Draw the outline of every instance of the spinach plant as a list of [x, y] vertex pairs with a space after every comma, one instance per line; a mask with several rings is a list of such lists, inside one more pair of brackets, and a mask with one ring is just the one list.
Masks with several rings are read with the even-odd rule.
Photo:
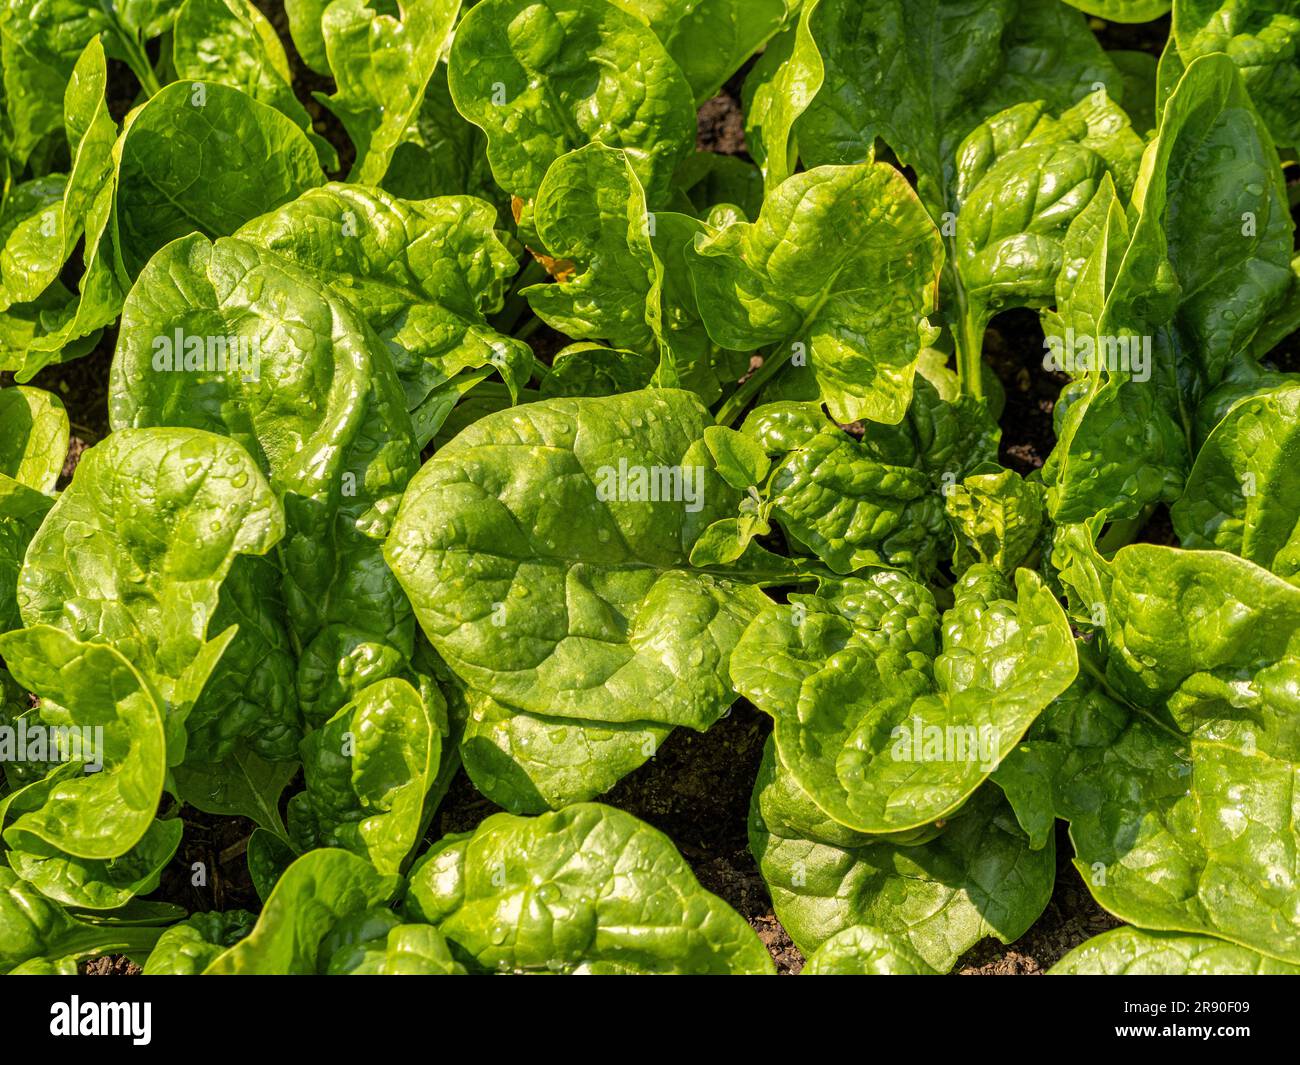
[[[775, 962], [753, 925], [779, 923], [812, 973], [945, 974], [987, 936], [1011, 944], [1039, 922], [1057, 886], [1059, 845], [1094, 902], [1124, 924], [1043, 963], [1054, 973], [1292, 973], [1300, 964], [1294, 792], [1300, 659], [1300, 260], [1296, 247], [1300, 10], [1294, 0], [583, 0], [0, 0], [0, 972], [75, 973], [97, 955], [123, 955], [151, 974], [773, 973]], [[193, 873], [194, 842], [216, 824], [248, 881], [219, 894]]]

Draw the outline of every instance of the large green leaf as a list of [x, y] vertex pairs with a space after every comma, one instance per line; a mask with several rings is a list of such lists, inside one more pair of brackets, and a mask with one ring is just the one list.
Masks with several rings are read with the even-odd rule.
[[[1008, 791], [1022, 821], [1038, 817], [1045, 802], [1070, 822], [1076, 865], [1098, 901], [1114, 914], [1143, 928], [1211, 935], [1286, 962], [1300, 963], [1300, 934], [1290, 856], [1300, 846], [1292, 816], [1292, 792], [1300, 756], [1294, 730], [1296, 680], [1300, 662], [1300, 590], [1248, 561], [1220, 552], [1136, 545], [1119, 550], [1111, 566], [1105, 632], [1110, 651], [1103, 675], [1095, 663], [1006, 765], [1013, 772]], [[1036, 776], [1047, 784], [1035, 790], [1015, 786]]]
[[[310, 722], [322, 723], [372, 681], [400, 674], [413, 651], [414, 622], [409, 605], [381, 556], [381, 543], [419, 455], [390, 353], [355, 311], [323, 282], [289, 260], [239, 239], [212, 241], [196, 234], [169, 245], [143, 272], [124, 308], [112, 378], [110, 416], [119, 436], [125, 426], [184, 425], [230, 436], [253, 455], [285, 507], [286, 539], [275, 559], [294, 656], [298, 702]], [[261, 638], [284, 653], [285, 643]]]
[[930, 332], [924, 316], [934, 311], [942, 253], [939, 234], [902, 174], [886, 164], [872, 164], [825, 167], [792, 176], [770, 194], [756, 223], [738, 221], [697, 237], [690, 264], [700, 314], [713, 341], [725, 348], [746, 352], [774, 344], [753, 387], [789, 363], [788, 376], [811, 376], [833, 417], [842, 423], [862, 418], [897, 423], [906, 413], [920, 349]]
[[250, 455], [235, 442], [191, 428], [118, 431], [82, 455], [74, 481], [58, 500], [30, 545], [19, 580], [18, 601], [26, 625], [56, 625], [81, 640], [105, 639], [139, 668], [168, 703], [168, 763], [177, 764], [184, 754], [184, 721], [232, 633], [208, 639], [221, 584], [238, 554], [264, 555], [284, 535], [284, 513]]
[[488, 135], [488, 156], [497, 182], [508, 192], [527, 201], [535, 195], [550, 164], [565, 153], [595, 140], [626, 151], [652, 205], [665, 201], [672, 174], [694, 146], [693, 92], [684, 75], [652, 31], [636, 17], [603, 0], [485, 0], [472, 8], [458, 26], [450, 55], [450, 89], [458, 110]]
[[747, 629], [732, 657], [732, 679], [740, 692], [775, 720], [774, 742], [783, 768], [827, 816], [859, 833], [888, 834], [922, 827], [955, 812], [1015, 746], [1041, 711], [1070, 685], [1076, 671], [1072, 637], [1063, 611], [1033, 572], [1020, 571], [1015, 599], [1008, 582], [986, 566], [972, 567], [955, 588], [955, 605], [940, 619], [928, 590], [893, 571], [878, 571], [867, 578], [828, 583], [817, 596], [792, 595], [788, 606], [769, 605]]
[[1293, 228], [1275, 149], [1230, 60], [1218, 54], [1192, 63], [1163, 112], [1157, 138], [1145, 152], [1128, 221], [1111, 185], [1104, 185], [1093, 205], [1076, 218], [1066, 239], [1066, 264], [1058, 285], [1057, 341], [1080, 340], [1093, 349], [1102, 365], [1085, 366], [1055, 411], [1058, 443], [1044, 469], [1052, 515], [1058, 522], [1078, 522], [1104, 512], [1112, 518], [1133, 518], [1158, 501], [1171, 502], [1180, 494], [1188, 463], [1194, 409], [1200, 394], [1219, 383], [1290, 289]]
[[532, 353], [524, 343], [490, 329], [485, 316], [501, 308], [505, 287], [517, 270], [517, 262], [496, 231], [496, 211], [488, 204], [471, 196], [449, 196], [416, 202], [400, 200], [379, 190], [331, 183], [241, 227], [237, 237], [289, 259], [348, 302], [385, 343], [393, 357], [420, 444], [431, 438], [453, 403], [471, 384], [498, 371], [515, 397], [531, 375]]
[[668, 838], [628, 813], [598, 804], [582, 804], [531, 819], [500, 813], [483, 821], [473, 833], [444, 838], [416, 865], [404, 906], [408, 915], [432, 924], [486, 970], [610, 973], [772, 974], [771, 956], [743, 918], [717, 897], [704, 890]]
[[1169, 513], [1184, 547], [1228, 550], [1294, 582], [1300, 571], [1300, 384], [1292, 383], [1246, 399], [1234, 405], [1206, 439], [1188, 476], [1185, 492]]
[[1010, 943], [1023, 934], [1043, 910], [1051, 894], [1056, 871], [1053, 843], [1034, 851], [994, 789], [982, 788], [949, 824], [921, 835], [910, 834], [898, 839], [856, 833], [826, 817], [778, 763], [770, 742], [756, 783], [749, 819], [750, 845], [771, 893], [777, 917], [806, 956], [846, 928], [865, 924], [902, 940], [932, 968], [948, 972], [962, 953], [989, 934]]
[[233, 233], [243, 223], [285, 203], [324, 181], [313, 145], [291, 119], [237, 89], [215, 82], [170, 84], [130, 116], [117, 150], [118, 162], [116, 179], [115, 236], [122, 270], [131, 279], [139, 274], [152, 255], [170, 241], [197, 233], [213, 238]]
[[480, 693], [468, 692], [470, 716], [460, 750], [468, 777], [485, 796], [514, 814], [536, 814], [600, 797], [621, 779], [653, 757], [671, 729], [648, 722], [600, 723], [528, 713], [502, 704]]
[[1116, 97], [1121, 91], [1120, 77], [1090, 32], [1083, 17], [1062, 4], [1020, 0], [820, 0], [808, 27], [825, 67], [824, 84], [795, 126], [801, 156], [809, 166], [860, 162], [869, 158], [875, 138], [883, 139], [918, 175], [921, 197], [936, 215], [949, 207], [956, 145], [983, 119], [1015, 103], [1042, 99], [1054, 113], [1068, 108], [1101, 83]]
[[707, 729], [733, 700], [726, 664], [743, 627], [765, 601], [754, 582], [785, 577], [794, 569], [778, 558], [779, 570], [763, 572], [743, 562], [730, 567], [695, 568], [688, 562], [692, 545], [712, 521], [733, 515], [741, 494], [712, 471], [703, 439], [710, 416], [692, 395], [674, 390], [652, 390], [605, 398], [543, 400], [482, 418], [437, 452], [413, 479], [384, 552], [435, 648], [465, 683], [508, 705], [538, 714], [603, 722], [643, 722]]
[[76, 919], [16, 875], [0, 858], [0, 973], [9, 973], [25, 963], [38, 963], [43, 960], [76, 959], [95, 954], [148, 952], [159, 936], [158, 928], [91, 923]]

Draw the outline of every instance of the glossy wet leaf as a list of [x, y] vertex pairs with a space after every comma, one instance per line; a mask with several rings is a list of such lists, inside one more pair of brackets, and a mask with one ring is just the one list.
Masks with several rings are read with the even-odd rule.
[[317, 98], [339, 118], [357, 151], [350, 180], [373, 185], [379, 183], [388, 169], [394, 151], [420, 107], [428, 83], [441, 56], [461, 8], [461, 0], [402, 0], [395, 4], [373, 4], [366, 0], [335, 0], [322, 11], [320, 27], [326, 59], [338, 87], [334, 95], [317, 94]]
[[648, 721], [704, 729], [732, 702], [726, 662], [743, 627], [765, 599], [754, 583], [773, 576], [742, 566], [699, 570], [688, 563], [691, 546], [707, 526], [736, 508], [740, 495], [709, 467], [702, 436], [711, 419], [693, 395], [673, 390], [653, 390], [597, 399], [540, 401], [482, 418], [435, 454], [410, 484], [385, 552], [434, 647], [467, 685], [528, 712], [602, 722]]
[[732, 658], [732, 677], [738, 691], [775, 719], [775, 747], [786, 772], [829, 818], [859, 832], [884, 834], [919, 828], [954, 813], [1002, 761], [1041, 712], [1071, 684], [1076, 671], [1070, 630], [1058, 603], [1031, 571], [1019, 571], [1015, 598], [1007, 581], [985, 566], [972, 567], [955, 587], [956, 604], [940, 618], [928, 589], [890, 571], [826, 584], [818, 596], [791, 595], [791, 606], [769, 606], [745, 632]]
[[738, 222], [697, 236], [690, 266], [701, 317], [713, 341], [725, 348], [746, 352], [774, 345], [773, 361], [791, 361], [787, 374], [811, 378], [836, 421], [866, 418], [889, 423], [900, 421], [906, 411], [928, 314], [934, 311], [942, 253], [939, 234], [901, 173], [885, 164], [819, 168], [791, 177], [770, 194], [756, 223]]
[[175, 239], [197, 232], [211, 238], [231, 234], [244, 222], [278, 207], [324, 181], [315, 150], [303, 132], [285, 115], [229, 86], [207, 82], [170, 84], [132, 115], [119, 148], [114, 211], [115, 237], [123, 271], [134, 278], [155, 252]]
[[439, 426], [440, 399], [454, 388], [460, 392], [491, 374], [498, 373], [516, 396], [531, 374], [532, 354], [526, 345], [489, 327], [486, 316], [500, 309], [507, 284], [517, 271], [517, 262], [496, 231], [496, 212], [489, 204], [468, 195], [407, 202], [376, 189], [331, 183], [241, 227], [236, 236], [291, 261], [348, 302], [390, 349], [420, 443], [426, 443]]
[[626, 151], [652, 205], [665, 200], [672, 173], [692, 149], [695, 130], [692, 91], [685, 77], [653, 32], [638, 18], [603, 0], [487, 0], [472, 7], [458, 27], [450, 54], [450, 88], [459, 112], [488, 134], [488, 157], [499, 186], [524, 200], [534, 197], [552, 161], [594, 140]]
[[757, 779], [749, 817], [749, 843], [771, 892], [777, 917], [806, 956], [844, 929], [865, 924], [904, 940], [927, 964], [941, 972], [949, 971], [961, 954], [988, 935], [1012, 943], [1040, 915], [1051, 894], [1056, 871], [1053, 845], [1033, 852], [998, 793], [985, 788], [943, 829], [898, 841], [852, 832], [827, 817], [778, 765], [770, 742]]
[[774, 971], [768, 952], [742, 917], [720, 899], [704, 890], [668, 838], [626, 812], [598, 804], [582, 804], [531, 819], [497, 813], [471, 833], [444, 838], [413, 868], [404, 908], [409, 915], [431, 924], [486, 970], [609, 973], [767, 974]]

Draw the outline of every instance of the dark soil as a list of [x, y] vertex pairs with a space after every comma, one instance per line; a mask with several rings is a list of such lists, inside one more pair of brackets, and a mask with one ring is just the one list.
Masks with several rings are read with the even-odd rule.
[[179, 905], [191, 912], [244, 909], [256, 912], [261, 904], [252, 883], [245, 857], [248, 838], [257, 826], [246, 818], [210, 815], [187, 806], [180, 811], [186, 828], [178, 853], [164, 870], [159, 887], [149, 898]]
[[718, 94], [700, 107], [697, 117], [697, 150], [738, 156], [752, 162], [745, 140], [744, 129], [744, 116], [741, 104], [741, 92], [745, 77], [754, 64], [752, 60], [747, 63], [726, 83]]
[[702, 104], [698, 116], [697, 149], [722, 154], [743, 156], [748, 154], [744, 132], [744, 121], [739, 100], [724, 92]]
[[1002, 464], [1026, 476], [1041, 468], [1055, 443], [1052, 416], [1057, 396], [1069, 377], [1044, 367], [1043, 333], [1036, 312], [1018, 309], [1000, 314], [992, 322], [986, 337], [983, 353], [985, 360], [995, 371], [1004, 389], [1006, 404], [1000, 422], [1003, 429], [999, 457]]
[[132, 976], [141, 975], [142, 971], [141, 967], [124, 956], [117, 955], [93, 958], [84, 963], [81, 970], [83, 975], [125, 975]]

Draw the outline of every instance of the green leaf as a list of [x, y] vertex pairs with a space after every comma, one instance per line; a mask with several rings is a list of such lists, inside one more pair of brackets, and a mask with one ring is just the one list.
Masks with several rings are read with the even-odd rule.
[[648, 24], [686, 76], [699, 103], [712, 97], [738, 68], [779, 30], [797, 4], [796, 0], [626, 0], [613, 0], [617, 5]]
[[595, 799], [654, 756], [672, 729], [647, 722], [597, 724], [589, 721], [528, 713], [502, 704], [480, 693], [468, 692], [470, 714], [461, 747], [462, 761], [473, 784], [489, 799], [514, 814], [536, 814]]
[[1184, 494], [1169, 511], [1174, 527], [1184, 547], [1230, 551], [1294, 582], [1300, 572], [1300, 386], [1292, 382], [1276, 390], [1242, 400], [1219, 422], [1202, 447], [1189, 474]]
[[284, 513], [250, 455], [234, 442], [209, 433], [186, 429], [119, 431], [82, 455], [74, 481], [55, 504], [31, 544], [19, 580], [18, 601], [26, 625], [56, 625], [81, 640], [105, 639], [136, 664], [168, 704], [169, 764], [178, 764], [184, 752], [184, 721], [232, 633], [208, 639], [221, 584], [239, 554], [263, 555], [284, 536]]
[[[338, 85], [334, 95], [317, 94], [317, 98], [340, 119], [356, 149], [356, 160], [348, 180], [376, 186], [385, 175], [394, 152], [421, 106], [427, 85], [446, 46], [461, 7], [461, 0], [401, 0], [394, 4], [357, 0], [334, 0], [322, 12], [320, 26], [329, 69]], [[389, 12], [396, 7], [400, 18]]]
[[416, 202], [400, 200], [379, 190], [331, 183], [241, 227], [235, 236], [299, 265], [334, 294], [348, 301], [390, 350], [420, 442], [425, 444], [441, 424], [430, 412], [441, 409], [439, 401], [450, 389], [479, 381], [495, 370], [516, 397], [532, 373], [532, 352], [524, 343], [494, 331], [485, 317], [501, 308], [506, 285], [517, 271], [517, 262], [495, 229], [496, 212], [489, 204], [470, 196], [450, 196]]
[[1117, 97], [1121, 81], [1080, 15], [1063, 5], [1027, 0], [995, 0], [975, 8], [930, 0], [822, 0], [810, 17], [809, 29], [824, 62], [825, 83], [796, 125], [800, 153], [808, 167], [861, 162], [870, 158], [873, 141], [880, 137], [917, 173], [921, 198], [936, 216], [951, 206], [952, 159], [957, 145], [983, 119], [1021, 101], [1042, 99], [1054, 113], [1070, 107], [1101, 82]]
[[545, 400], [484, 417], [435, 454], [409, 486], [385, 553], [436, 650], [468, 686], [527, 712], [607, 723], [649, 721], [704, 730], [722, 714], [733, 698], [727, 675], [727, 659], [746, 622], [766, 600], [753, 583], [782, 577], [742, 566], [698, 570], [687, 561], [694, 542], [710, 523], [735, 512], [740, 496], [709, 467], [702, 434], [710, 423], [707, 411], [688, 393], [664, 389], [603, 398]]
[[58, 629], [43, 625], [0, 635], [0, 654], [20, 686], [42, 697], [43, 724], [101, 731], [89, 733], [103, 770], [90, 774], [54, 770], [56, 776], [31, 786], [32, 798], [21, 803], [22, 812], [5, 831], [31, 835], [76, 858], [115, 859], [135, 846], [151, 827], [162, 792], [166, 769], [163, 705], [149, 683], [115, 648], [101, 643], [83, 643]]
[[311, 732], [302, 742], [306, 789], [289, 802], [289, 828], [294, 841], [303, 852], [318, 847], [339, 847], [365, 858], [382, 874], [397, 874], [422, 833], [421, 809], [439, 763], [441, 736], [420, 693], [404, 680], [390, 678], [364, 689], [321, 728]]
[[1092, 938], [1072, 950], [1049, 969], [1047, 975], [1141, 975], [1145, 976], [1200, 975], [1292, 975], [1300, 973], [1300, 966], [1286, 964], [1239, 946], [1208, 936], [1154, 932], [1128, 927], [1114, 929]]
[[[26, 381], [45, 365], [71, 360], [85, 354], [97, 339], [98, 331], [118, 317], [124, 293], [112, 267], [111, 240], [105, 240], [114, 202], [116, 124], [110, 115], [106, 97], [108, 64], [98, 36], [85, 45], [68, 82], [64, 100], [64, 124], [72, 165], [62, 198], [48, 222], [42, 221], [38, 260], [26, 264], [28, 279], [44, 289], [29, 307], [37, 313], [31, 334], [7, 357], [19, 380]], [[75, 298], [55, 279], [81, 239], [83, 271]]]
[[1103, 187], [1096, 204], [1078, 217], [1067, 237], [1067, 265], [1058, 288], [1058, 306], [1067, 334], [1055, 340], [1086, 356], [1079, 379], [1055, 409], [1058, 444], [1044, 470], [1052, 516], [1059, 522], [1079, 522], [1104, 512], [1114, 519], [1135, 517], [1149, 505], [1176, 500], [1187, 471], [1192, 409], [1200, 395], [1219, 383], [1290, 289], [1293, 230], [1273, 142], [1250, 103], [1235, 67], [1225, 56], [1209, 56], [1192, 62], [1163, 111], [1158, 135], [1144, 156], [1128, 225], [1110, 187]]
[[1055, 875], [1054, 846], [1033, 852], [995, 789], [983, 788], [941, 832], [934, 829], [918, 837], [897, 839], [855, 833], [827, 818], [778, 764], [770, 741], [755, 786], [749, 819], [749, 843], [770, 890], [777, 917], [806, 956], [846, 928], [864, 924], [904, 941], [932, 968], [947, 973], [963, 952], [990, 934], [1007, 943], [1019, 938], [1039, 916], [1050, 898]]
[[[139, 841], [123, 854], [109, 859], [77, 857], [65, 853], [49, 842], [25, 830], [21, 821], [4, 832], [4, 841], [9, 847], [7, 858], [14, 871], [48, 897], [62, 904], [93, 910], [109, 910], [122, 906], [138, 895], [148, 894], [158, 886], [162, 870], [173, 858], [181, 841], [183, 825], [179, 820], [153, 821]], [[8, 813], [21, 815], [24, 795], [10, 806]]]
[[1067, 233], [1072, 221], [1089, 206], [1109, 172], [1125, 199], [1131, 192], [1143, 151], [1143, 140], [1130, 128], [1128, 118], [1101, 87], [1053, 119], [1042, 102], [1018, 104], [985, 120], [963, 140], [956, 153], [956, 181], [950, 200], [957, 220], [951, 249], [958, 321], [955, 331], [962, 373], [974, 377], [987, 324], [997, 312], [1016, 307], [1043, 307], [1052, 302], [1065, 261]]
[[284, 4], [290, 35], [296, 50], [307, 66], [317, 74], [328, 75], [330, 71], [322, 29], [322, 16], [332, 0], [285, 0]]
[[746, 118], [746, 141], [764, 176], [766, 189], [769, 193], [793, 175], [797, 168], [799, 149], [794, 137], [797, 121], [806, 111], [824, 85], [825, 66], [810, 27], [821, 0], [804, 0], [797, 24], [774, 39], [756, 62], [745, 82], [742, 101]]
[[70, 432], [68, 415], [61, 401], [54, 394], [39, 389], [19, 387], [0, 390], [0, 475], [41, 493], [52, 493], [62, 470], [67, 452]]
[[197, 912], [183, 922], [168, 929], [161, 935], [143, 968], [144, 975], [199, 975], [219, 954], [252, 931], [255, 916], [243, 910]]
[[1047, 705], [1068, 688], [1077, 670], [1069, 624], [1054, 598], [1032, 571], [1019, 571], [1015, 600], [1007, 581], [985, 566], [970, 569], [955, 588], [956, 603], [940, 620], [929, 591], [896, 573], [880, 570], [868, 578], [826, 583], [819, 596], [791, 595], [791, 606], [769, 606], [747, 629], [732, 658], [732, 678], [738, 690], [775, 721], [775, 749], [791, 777], [819, 808], [841, 825], [861, 833], [888, 834], [919, 828], [954, 813], [1008, 754]]
[[250, 0], [185, 0], [178, 11], [172, 39], [172, 62], [179, 80], [216, 82], [234, 87], [283, 113], [314, 141], [322, 167], [332, 169], [338, 166], [337, 154], [328, 143], [314, 134], [310, 116], [293, 92], [291, 71], [285, 51], [272, 25]]
[[275, 835], [286, 835], [279, 813], [279, 800], [284, 790], [296, 775], [299, 767], [296, 761], [268, 762], [244, 746], [216, 762], [210, 763], [192, 760], [173, 769], [173, 779], [176, 791], [181, 800], [208, 814], [247, 817]]
[[1215, 53], [1226, 53], [1242, 73], [1244, 85], [1275, 140], [1283, 146], [1300, 146], [1300, 68], [1295, 61], [1300, 44], [1300, 14], [1289, 0], [1174, 0], [1171, 43], [1177, 50], [1180, 67], [1187, 68], [1199, 57]]
[[842, 930], [825, 941], [808, 959], [801, 975], [938, 975], [936, 971], [912, 948], [906, 939], [865, 925], [855, 925]]
[[455, 194], [471, 194], [491, 202], [507, 217], [509, 199], [495, 183], [486, 155], [486, 140], [482, 131], [461, 116], [451, 99], [447, 64], [438, 64], [426, 88], [423, 100], [405, 134], [405, 139], [396, 145], [389, 168], [381, 183], [385, 190], [406, 199], [420, 199]]
[[[26, 971], [42, 971], [39, 967], [45, 961], [64, 962], [95, 954], [148, 952], [160, 934], [158, 928], [140, 928], [92, 924], [74, 918], [16, 875], [0, 857], [0, 973], [8, 973], [27, 962]], [[64, 964], [56, 971], [68, 971]]]
[[109, 56], [126, 62], [148, 95], [158, 91], [158, 83], [143, 46], [146, 39], [158, 36], [168, 29], [176, 6], [166, 1], [154, 4], [106, 3], [97, 0], [54, 0], [37, 4], [24, 0], [8, 0], [0, 10], [0, 65], [3, 69], [3, 86], [14, 159], [21, 165], [45, 137], [61, 128], [64, 115], [65, 89], [85, 48], [100, 34]]
[[[401, 673], [412, 654], [415, 624], [410, 607], [381, 555], [381, 546], [419, 455], [390, 353], [352, 308], [321, 281], [286, 259], [235, 238], [210, 241], [196, 234], [170, 245], [144, 270], [124, 309], [112, 374], [110, 416], [117, 437], [127, 425], [185, 425], [232, 437], [256, 457], [272, 489], [285, 505], [286, 540], [275, 556], [290, 643], [297, 659], [297, 701], [308, 721], [322, 724], [368, 683]], [[224, 365], [213, 351], [228, 353]]]
[[404, 908], [409, 915], [432, 924], [485, 970], [603, 973], [771, 974], [774, 970], [766, 949], [745, 921], [722, 900], [704, 890], [668, 838], [631, 815], [599, 804], [582, 804], [531, 819], [501, 813], [484, 820], [472, 834], [444, 838], [414, 867]]
[[996, 472], [971, 474], [961, 484], [954, 484], [945, 499], [945, 507], [957, 538], [957, 552], [954, 562], [955, 572], [963, 572], [976, 561], [990, 565], [1008, 577], [1028, 561], [1037, 548], [1044, 524], [1043, 491], [1040, 485], [1023, 479], [1013, 471], [1004, 469]]
[[665, 202], [672, 174], [693, 148], [695, 123], [692, 91], [683, 74], [654, 33], [639, 20], [605, 0], [485, 0], [471, 8], [457, 28], [450, 54], [449, 86], [458, 111], [488, 135], [488, 157], [499, 186], [524, 201], [534, 198], [551, 163], [566, 153], [594, 141], [625, 150], [652, 206]]
[[210, 962], [203, 973], [220, 975], [311, 974], [323, 972], [331, 954], [327, 950], [332, 932], [347, 920], [384, 908], [396, 893], [401, 881], [395, 876], [383, 876], [365, 861], [346, 851], [326, 848], [312, 851], [295, 861], [279, 879], [250, 933]]
[[821, 168], [790, 177], [769, 196], [756, 223], [737, 222], [697, 237], [690, 265], [700, 313], [710, 336], [721, 347], [744, 352], [775, 344], [755, 382], [760, 383], [789, 361], [794, 376], [810, 373], [834, 419], [844, 422], [865, 418], [888, 423], [899, 422], [907, 408], [922, 340], [931, 334], [924, 316], [934, 311], [942, 253], [939, 234], [900, 172], [884, 164]]
[[134, 279], [156, 251], [175, 239], [197, 233], [213, 238], [232, 233], [243, 223], [284, 204], [324, 181], [313, 145], [289, 117], [234, 88], [212, 82], [170, 84], [129, 116], [119, 145], [113, 227], [123, 274]]
[[874, 565], [887, 565], [928, 576], [952, 544], [943, 515], [943, 501], [925, 470], [880, 463], [868, 447], [835, 428], [827, 428], [788, 455], [776, 468], [770, 484], [771, 515], [789, 535], [837, 573], [846, 574]]
[[549, 373], [541, 381], [540, 390], [543, 397], [597, 397], [641, 390], [649, 384], [657, 366], [657, 360], [636, 352], [609, 349], [594, 343], [572, 344], [556, 353]]
[[1167, 13], [1171, 5], [1171, 0], [1066, 0], [1064, 1], [1088, 14], [1114, 22], [1127, 23], [1138, 23], [1152, 21]]
[[555, 160], [535, 194], [534, 225], [548, 255], [566, 264], [553, 283], [530, 286], [522, 291], [535, 313], [556, 330], [578, 339], [604, 340], [613, 346], [656, 356], [663, 339], [661, 302], [663, 267], [654, 253], [650, 234], [655, 220], [647, 211], [644, 194], [628, 153], [594, 143]]
[[1298, 846], [1290, 799], [1298, 755], [1292, 729], [1300, 627], [1300, 590], [1251, 563], [1221, 552], [1189, 551], [1143, 544], [1122, 548], [1115, 557], [1105, 630], [1110, 651], [1103, 680], [1094, 666], [1076, 694], [1046, 716], [1015, 757], [1040, 761], [1050, 779], [1056, 814], [1069, 820], [1077, 866], [1093, 894], [1108, 911], [1145, 929], [1213, 935], [1289, 963], [1300, 963], [1300, 928], [1294, 916], [1292, 875], [1282, 856]]
[[280, 835], [263, 828], [257, 828], [248, 839], [246, 855], [249, 874], [259, 898], [264, 902], [268, 899], [283, 873], [293, 862], [297, 856], [293, 849]]

